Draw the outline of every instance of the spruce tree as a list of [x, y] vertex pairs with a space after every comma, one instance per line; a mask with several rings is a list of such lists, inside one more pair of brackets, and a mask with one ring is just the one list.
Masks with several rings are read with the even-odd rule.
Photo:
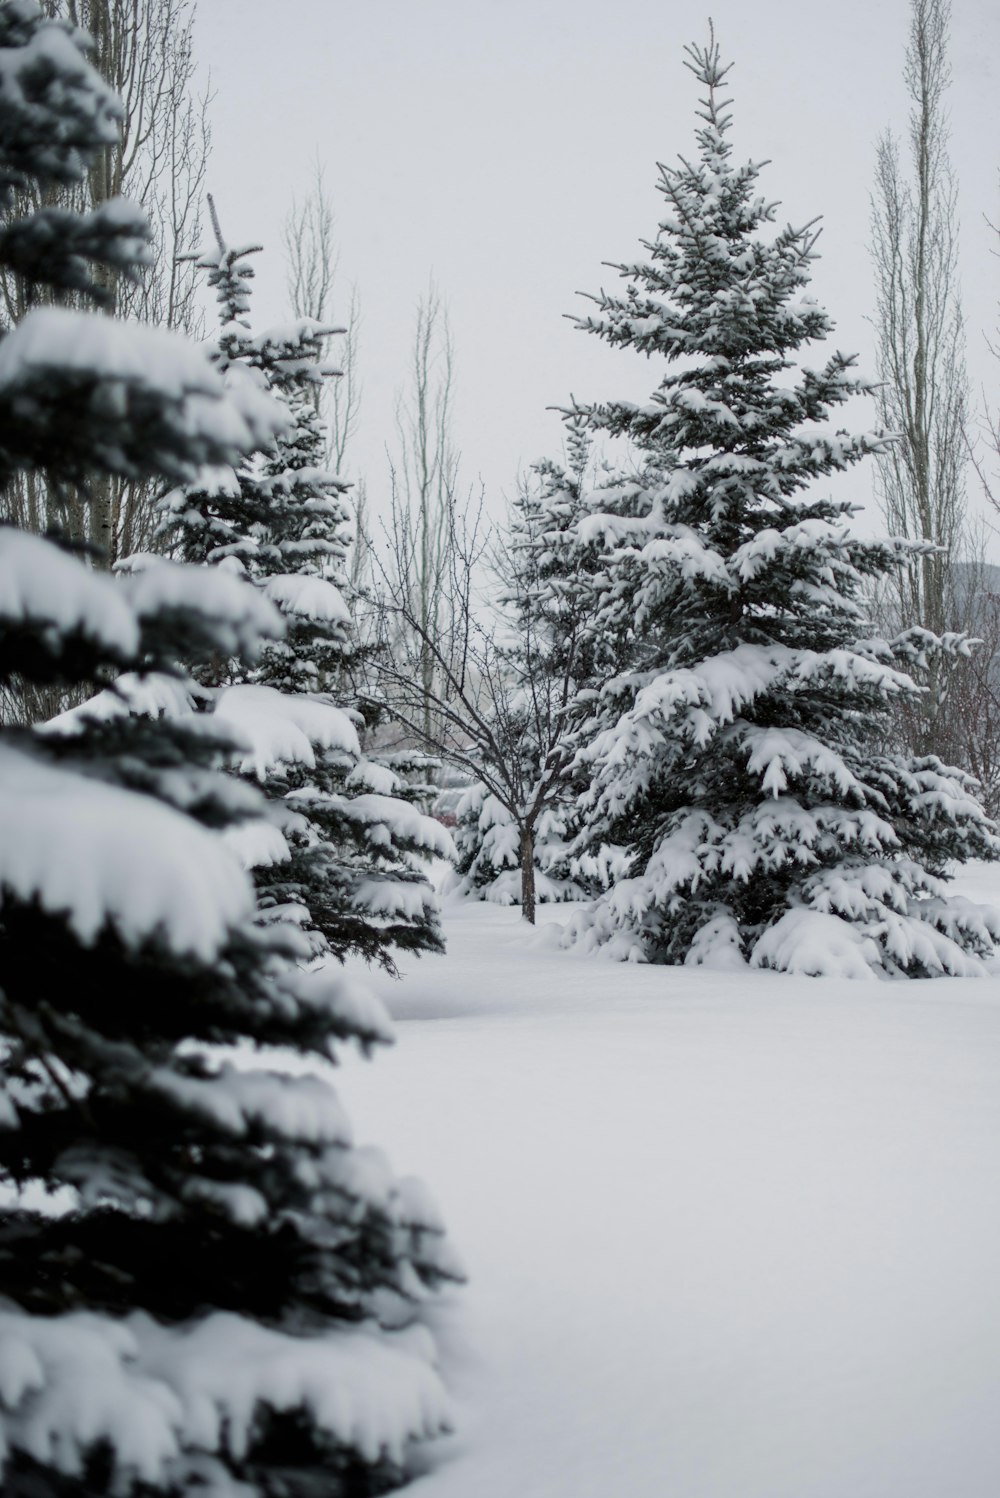
[[905, 670], [936, 643], [919, 632], [885, 642], [870, 636], [866, 585], [911, 561], [918, 544], [862, 540], [852, 528], [853, 506], [816, 494], [816, 482], [888, 447], [883, 434], [852, 435], [825, 425], [830, 409], [872, 389], [854, 370], [854, 359], [836, 351], [818, 370], [798, 363], [807, 346], [831, 333], [831, 320], [806, 291], [817, 236], [812, 226], [765, 233], [776, 207], [758, 194], [759, 165], [734, 162], [721, 56], [713, 39], [687, 49], [687, 65], [704, 88], [695, 156], [660, 171], [664, 214], [645, 259], [617, 267], [628, 286], [622, 295], [600, 293], [582, 329], [669, 366], [648, 404], [613, 402], [578, 409], [590, 433], [627, 438], [638, 456], [639, 479], [595, 494], [578, 534], [603, 548], [603, 568], [595, 572], [595, 599], [603, 629], [632, 635], [633, 659], [578, 702], [577, 772], [591, 777], [580, 804], [587, 826], [580, 845], [611, 885], [583, 925], [586, 939], [624, 957], [669, 962], [745, 963], [811, 973], [921, 975], [979, 973], [998, 929], [996, 916], [946, 893], [947, 872], [954, 860], [997, 857], [998, 846], [967, 777], [930, 756], [911, 760], [882, 752], [892, 705], [917, 690]]
[[[252, 887], [225, 841], [230, 830], [257, 825], [266, 809], [253, 788], [220, 773], [234, 746], [222, 724], [161, 710], [196, 693], [176, 662], [236, 658], [281, 635], [281, 618], [260, 592], [230, 573], [155, 561], [120, 580], [99, 572], [52, 540], [0, 528], [0, 681], [97, 686], [124, 680], [48, 732], [0, 731], [0, 1384], [0, 1488], [12, 1498], [208, 1491], [290, 1495], [378, 1492], [401, 1476], [408, 1443], [445, 1425], [443, 1393], [418, 1339], [382, 1330], [450, 1271], [434, 1209], [416, 1184], [396, 1181], [378, 1152], [355, 1149], [334, 1091], [317, 1075], [293, 1079], [266, 1063], [268, 1047], [326, 1060], [342, 1039], [368, 1046], [388, 1037], [384, 1013], [358, 985], [303, 966], [310, 948], [289, 924], [259, 922]], [[45, 305], [0, 337], [0, 481], [31, 467], [52, 484], [108, 474], [189, 482], [205, 464], [230, 467], [284, 430], [284, 413], [251, 382], [227, 391], [217, 371], [180, 338], [86, 312]], [[123, 203], [54, 223], [47, 208], [17, 212], [57, 183], [76, 182], [114, 137], [119, 105], [87, 61], [87, 40], [74, 26], [45, 18], [33, 0], [0, 2], [0, 258], [24, 279], [28, 300], [99, 287], [101, 268], [141, 265], [147, 234], [137, 210]], [[125, 702], [148, 687], [147, 712], [129, 716]]]
[[262, 906], [276, 919], [292, 919], [311, 934], [314, 956], [359, 954], [393, 968], [395, 952], [441, 950], [437, 905], [423, 871], [428, 857], [448, 855], [451, 844], [438, 824], [407, 802], [405, 784], [395, 771], [364, 756], [360, 740], [366, 725], [349, 700], [350, 668], [356, 641], [345, 594], [350, 514], [346, 483], [327, 466], [318, 395], [323, 381], [340, 373], [321, 358], [324, 341], [339, 330], [306, 318], [253, 335], [249, 325], [250, 250], [227, 247], [213, 209], [217, 246], [201, 260], [218, 297], [221, 319], [216, 361], [229, 375], [254, 373], [288, 412], [288, 427], [271, 446], [227, 473], [216, 471], [166, 497], [163, 533], [188, 560], [240, 571], [281, 611], [286, 631], [252, 669], [234, 661], [218, 662], [202, 704], [249, 741], [242, 772], [262, 785], [270, 804], [270, 821], [278, 836], [245, 842]]

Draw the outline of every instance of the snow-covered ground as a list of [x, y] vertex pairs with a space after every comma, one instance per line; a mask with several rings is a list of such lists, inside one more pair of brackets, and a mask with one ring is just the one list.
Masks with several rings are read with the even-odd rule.
[[[411, 963], [402, 982], [380, 985], [399, 1022], [399, 1045], [374, 1063], [345, 1063], [339, 1085], [360, 1137], [387, 1147], [397, 1168], [423, 1175], [440, 1201], [471, 1280], [440, 1313], [438, 1331], [461, 1431], [430, 1450], [432, 1469], [411, 1488], [413, 1498], [997, 1498], [1000, 1472], [1000, 980], [854, 983], [618, 965], [568, 954], [523, 929], [516, 911], [468, 904], [447, 909], [448, 956]], [[963, 892], [1000, 902], [1000, 874], [973, 869], [958, 882]], [[542, 912], [543, 922], [565, 920], [566, 908]]]

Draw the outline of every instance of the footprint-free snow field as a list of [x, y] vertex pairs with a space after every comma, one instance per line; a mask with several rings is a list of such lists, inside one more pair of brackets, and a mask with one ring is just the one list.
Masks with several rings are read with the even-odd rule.
[[[402, 982], [379, 985], [398, 1021], [398, 1045], [373, 1063], [349, 1062], [339, 1080], [359, 1138], [378, 1140], [400, 1170], [422, 1175], [437, 1198], [471, 1278], [438, 1315], [436, 1329], [459, 1423], [457, 1436], [434, 1444], [412, 1498], [997, 1498], [1000, 1470], [1000, 981], [848, 982], [630, 966], [573, 956], [524, 931], [516, 911], [469, 904], [446, 909], [447, 956], [409, 963]], [[1000, 898], [996, 873], [966, 876], [964, 892]], [[565, 911], [544, 911], [542, 922], [565, 920]]]

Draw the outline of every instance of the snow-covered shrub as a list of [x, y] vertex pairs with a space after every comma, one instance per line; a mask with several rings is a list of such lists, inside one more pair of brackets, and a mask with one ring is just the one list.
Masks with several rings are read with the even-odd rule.
[[853, 505], [814, 495], [815, 482], [887, 447], [885, 434], [851, 435], [824, 425], [830, 409], [871, 390], [839, 351], [818, 369], [796, 364], [805, 345], [828, 336], [833, 324], [806, 289], [816, 236], [810, 227], [763, 235], [776, 207], [758, 194], [758, 165], [733, 163], [720, 53], [713, 42], [688, 49], [688, 65], [705, 88], [695, 157], [660, 171], [665, 210], [646, 260], [618, 267], [629, 286], [623, 295], [601, 294], [581, 328], [670, 366], [648, 403], [617, 402], [580, 408], [576, 416], [591, 432], [629, 439], [637, 455], [637, 478], [596, 489], [576, 533], [603, 553], [591, 577], [598, 632], [625, 640], [627, 665], [577, 697], [575, 773], [589, 780], [581, 798], [580, 867], [609, 886], [575, 934], [617, 956], [668, 962], [740, 961], [793, 971], [924, 975], [980, 972], [999, 929], [996, 914], [947, 897], [946, 874], [953, 860], [997, 857], [999, 846], [967, 776], [933, 758], [909, 759], [882, 752], [894, 703], [918, 692], [906, 669], [933, 650], [969, 648], [957, 636], [940, 642], [918, 631], [887, 641], [872, 637], [865, 587], [928, 548], [921, 543], [861, 540], [852, 527]]
[[[232, 572], [156, 560], [116, 579], [49, 540], [0, 527], [0, 682], [105, 688], [94, 708], [74, 712], [45, 732], [0, 732], [0, 1489], [11, 1498], [61, 1498], [72, 1493], [258, 1494], [373, 1491], [399, 1476], [408, 1443], [446, 1426], [445, 1398], [419, 1327], [391, 1331], [452, 1268], [434, 1207], [418, 1183], [396, 1180], [378, 1150], [355, 1148], [335, 1092], [319, 1074], [295, 1078], [265, 1058], [276, 1047], [316, 1069], [347, 1038], [366, 1048], [390, 1037], [386, 1016], [371, 995], [336, 971], [309, 970], [310, 942], [289, 922], [264, 922], [231, 839], [272, 839], [265, 800], [252, 785], [221, 772], [234, 753], [232, 718], [188, 712], [202, 688], [178, 666], [258, 656], [285, 628], [274, 602]], [[49, 484], [113, 474], [184, 483], [273, 442], [287, 416], [253, 378], [225, 383], [201, 352], [168, 334], [57, 306], [38, 308], [0, 337], [0, 484], [28, 468]], [[34, 0], [0, 2], [0, 261], [23, 280], [28, 302], [141, 265], [148, 235], [136, 208], [59, 220], [31, 208], [53, 184], [77, 182], [114, 135], [120, 107], [88, 62], [86, 40], [72, 25], [44, 18]]]

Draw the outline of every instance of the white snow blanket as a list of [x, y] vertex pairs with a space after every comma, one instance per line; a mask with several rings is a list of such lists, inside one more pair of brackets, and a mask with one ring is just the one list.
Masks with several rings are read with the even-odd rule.
[[[459, 1401], [459, 1434], [428, 1452], [436, 1467], [407, 1491], [415, 1498], [893, 1498], [995, 1498], [1000, 1489], [1000, 1168], [1000, 987], [995, 979], [864, 983], [760, 971], [615, 965], [556, 950], [545, 928], [528, 937], [516, 911], [473, 903], [445, 910], [449, 955], [410, 965], [402, 984], [382, 986], [398, 1021], [399, 1046], [368, 1069], [349, 1059], [337, 1085], [358, 1132], [388, 1146], [397, 1165], [429, 1179], [471, 1277], [437, 1325], [446, 1379]], [[961, 893], [1000, 903], [1000, 870], [960, 877]], [[559, 924], [566, 909], [545, 909], [541, 920]]]

